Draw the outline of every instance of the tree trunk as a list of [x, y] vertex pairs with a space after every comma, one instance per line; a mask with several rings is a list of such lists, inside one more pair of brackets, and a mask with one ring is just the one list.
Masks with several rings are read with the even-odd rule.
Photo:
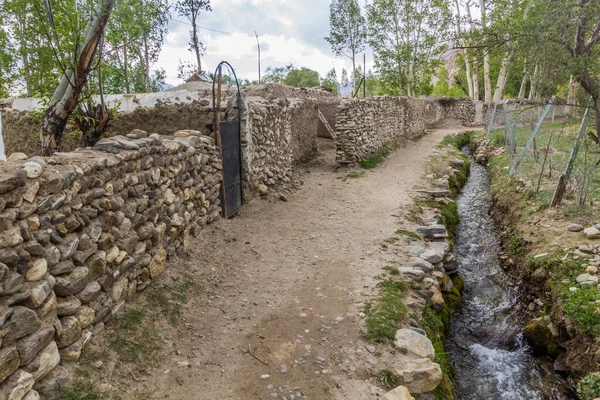
[[199, 44], [198, 36], [197, 32], [197, 28], [195, 20], [192, 22], [193, 34], [193, 46], [195, 51], [197, 63], [197, 72], [198, 76], [201, 76], [202, 72], [201, 62], [201, 58]]
[[538, 74], [538, 70], [539, 68], [537, 64], [536, 63], [533, 76], [531, 80], [530, 91], [528, 98], [529, 101], [533, 101], [535, 99], [536, 95], [536, 86]]
[[128, 57], [127, 44], [123, 47], [124, 53], [124, 76], [126, 93], [128, 94], [131, 93], [129, 81], [128, 72]]
[[149, 55], [149, 51], [148, 47], [147, 36], [145, 35], [143, 40], [144, 44], [145, 71], [144, 80], [144, 84], [146, 93], [150, 93], [151, 92], [150, 83], [150, 76]]
[[[485, 103], [492, 103], [492, 89], [490, 73], [490, 63], [489, 48], [484, 48], [484, 75], [485, 97]], [[485, 0], [480, 0], [482, 19], [482, 25], [484, 29], [486, 28], [487, 18], [486, 13], [486, 9]]]
[[355, 52], [356, 51], [352, 50], [352, 63], [353, 67], [352, 78], [352, 90], [353, 94], [356, 89], [356, 75], [355, 56]]
[[527, 84], [528, 80], [527, 65], [524, 69], [523, 73], [523, 77], [520, 88], [518, 96], [519, 99], [525, 99], [526, 91]]
[[41, 128], [42, 152], [45, 157], [54, 153], [59, 147], [63, 132], [69, 117], [75, 109], [79, 101], [80, 95], [87, 81], [96, 51], [103, 34], [107, 22], [116, 0], [103, 0], [96, 12], [95, 18], [89, 21], [85, 31], [83, 45], [78, 55], [76, 70], [67, 70], [61, 79], [45, 113]]
[[[475, 56], [473, 64], [473, 74], [472, 78], [473, 90], [473, 101], [480, 101], [479, 76], [479, 50], [476, 50]], [[465, 3], [465, 8], [466, 8], [471, 28], [474, 32], [477, 29], [473, 20], [470, 8], [470, 4], [471, 0], [467, 0]]]
[[508, 54], [503, 57], [500, 73], [498, 77], [496, 89], [494, 95], [494, 102], [497, 103], [503, 99], [504, 95], [505, 86], [506, 86], [507, 77], [509, 70], [509, 66], [510, 58]]
[[[474, 100], [474, 93], [473, 82], [471, 74], [471, 65], [468, 53], [468, 51], [465, 47], [463, 50], [467, 81], [469, 96], [470, 99]], [[457, 35], [460, 39], [461, 33], [461, 18], [459, 1], [455, 0], [455, 3], [457, 11]]]
[[567, 100], [566, 112], [569, 114], [573, 112], [574, 106], [576, 102], [577, 87], [577, 83], [572, 74], [570, 78], [568, 97]]

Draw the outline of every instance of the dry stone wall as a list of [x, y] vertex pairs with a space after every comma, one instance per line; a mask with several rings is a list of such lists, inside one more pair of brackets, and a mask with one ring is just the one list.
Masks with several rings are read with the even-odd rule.
[[338, 108], [336, 132], [337, 161], [341, 163], [353, 163], [386, 149], [398, 146], [424, 133], [425, 127], [425, 104], [424, 100], [402, 97], [383, 96], [365, 99], [343, 100]]
[[68, 153], [57, 153], [53, 158], [38, 158], [0, 163], [0, 399], [21, 399], [27, 392], [28, 398], [57, 398], [61, 378], [66, 373], [59, 363], [78, 360], [84, 345], [97, 327], [137, 292], [143, 289], [164, 270], [167, 256], [186, 246], [190, 236], [196, 234], [203, 225], [219, 218], [219, 193], [221, 177], [221, 159], [213, 140], [196, 131], [177, 132], [174, 137], [165, 137], [136, 130], [126, 137], [120, 136], [100, 141], [95, 148]]

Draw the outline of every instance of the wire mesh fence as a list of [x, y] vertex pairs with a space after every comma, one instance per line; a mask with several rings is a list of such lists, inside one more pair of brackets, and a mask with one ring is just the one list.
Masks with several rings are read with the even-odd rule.
[[506, 150], [501, 160], [508, 174], [517, 180], [520, 189], [537, 198], [545, 205], [554, 206], [563, 203], [567, 212], [575, 214], [593, 212], [595, 204], [600, 198], [600, 145], [595, 134], [592, 106], [577, 106], [558, 104], [553, 99], [546, 104], [537, 104], [509, 101], [489, 107], [486, 113], [486, 135], [495, 146], [503, 146]]

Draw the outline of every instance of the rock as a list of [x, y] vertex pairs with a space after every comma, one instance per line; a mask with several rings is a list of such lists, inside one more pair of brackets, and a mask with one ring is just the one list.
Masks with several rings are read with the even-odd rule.
[[576, 279], [577, 283], [585, 285], [586, 284], [598, 284], [599, 280], [599, 277], [595, 275], [591, 275], [589, 273], [578, 275]]
[[68, 235], [58, 247], [61, 254], [60, 261], [64, 261], [70, 259], [74, 255], [77, 250], [79, 243], [79, 239], [77, 235], [73, 234]]
[[165, 268], [166, 258], [166, 250], [162, 246], [156, 253], [152, 259], [151, 263], [147, 266], [150, 273], [150, 279], [154, 279], [163, 272]]
[[32, 389], [25, 395], [22, 400], [40, 400], [41, 398], [38, 392], [37, 391]]
[[530, 321], [525, 328], [524, 333], [525, 338], [532, 348], [535, 354], [543, 356], [547, 355], [553, 358], [557, 356], [560, 351], [559, 344], [549, 328], [539, 317]]
[[434, 267], [431, 263], [421, 258], [414, 258], [411, 264], [412, 268], [416, 268], [421, 270], [427, 273], [433, 271]]
[[86, 332], [80, 339], [71, 345], [66, 348], [59, 350], [62, 362], [78, 361], [81, 355], [83, 348], [87, 343], [92, 336], [92, 332]]
[[39, 281], [44, 277], [48, 270], [47, 261], [43, 259], [37, 259], [29, 263], [29, 266], [25, 278], [28, 281]]
[[442, 294], [434, 285], [427, 290], [432, 294], [431, 301], [431, 305], [434, 310], [438, 312], [440, 312], [444, 309], [446, 305]]
[[59, 366], [44, 378], [37, 381], [34, 385], [34, 389], [39, 392], [42, 397], [46, 400], [57, 400], [63, 397], [61, 388], [71, 379], [71, 375], [68, 369], [61, 366]]
[[36, 357], [40, 350], [46, 347], [52, 340], [55, 332], [54, 328], [47, 328], [36, 332], [28, 337], [22, 339], [17, 342], [17, 347], [19, 351], [20, 359], [20, 365], [22, 366], [28, 364]]
[[578, 224], [572, 224], [567, 227], [568, 231], [573, 232], [580, 232], [584, 230], [584, 228], [582, 225]]
[[406, 267], [402, 267], [398, 270], [404, 275], [412, 279], [417, 282], [421, 282], [425, 278], [425, 274], [423, 270], [414, 268]]
[[3, 173], [0, 177], [0, 195], [9, 193], [14, 190], [25, 185], [27, 181], [27, 174], [24, 170], [20, 169], [11, 173]]
[[44, 280], [39, 282], [29, 284], [31, 289], [31, 293], [27, 300], [23, 304], [27, 307], [35, 309], [42, 305], [52, 291], [52, 285], [48, 281]]
[[25, 396], [32, 388], [35, 382], [34, 376], [28, 372], [21, 369], [15, 372], [6, 380], [0, 385], [0, 398], [8, 400], [22, 400]]
[[426, 238], [436, 238], [445, 237], [448, 235], [446, 227], [443, 225], [434, 225], [430, 226], [417, 226], [416, 231], [422, 234]]
[[72, 260], [67, 260], [58, 263], [50, 268], [50, 272], [53, 276], [57, 276], [70, 273], [71, 272], [75, 269], [75, 266]]
[[76, 341], [81, 337], [81, 326], [78, 319], [74, 316], [68, 316], [64, 317], [61, 317], [60, 320], [62, 331], [57, 335], [56, 340], [56, 344], [59, 348], [63, 348], [67, 347], [72, 344]]
[[415, 354], [420, 358], [428, 358], [433, 361], [435, 357], [435, 350], [431, 341], [425, 336], [410, 329], [401, 329], [396, 332], [395, 337], [394, 345], [401, 350]]
[[587, 267], [586, 270], [587, 273], [593, 275], [598, 273], [598, 267], [591, 265]]
[[88, 283], [86, 287], [81, 291], [77, 295], [77, 299], [78, 298], [84, 303], [88, 303], [92, 301], [99, 296], [101, 289], [100, 285], [97, 281], [93, 281]]
[[434, 264], [439, 262], [443, 260], [445, 253], [440, 251], [436, 249], [429, 249], [419, 255], [420, 258], [432, 264]]
[[78, 311], [81, 306], [81, 302], [76, 296], [71, 296], [66, 298], [59, 298], [57, 302], [57, 316], [63, 316], [74, 315]]
[[32, 362], [24, 367], [24, 369], [33, 374], [35, 381], [41, 380], [54, 370], [60, 364], [60, 356], [56, 342], [52, 341], [44, 348]]
[[593, 239], [600, 238], [600, 230], [594, 227], [590, 227], [592, 228], [587, 228], [583, 231], [587, 238], [589, 239]]
[[85, 288], [88, 283], [88, 269], [84, 267], [78, 267], [73, 270], [70, 274], [56, 277], [56, 282], [54, 290], [58, 296], [66, 297], [72, 295], [76, 294]]
[[82, 329], [84, 329], [91, 325], [94, 321], [95, 315], [95, 310], [91, 308], [86, 306], [83, 306], [76, 312], [75, 316], [79, 322]]
[[548, 272], [544, 266], [538, 268], [532, 273], [531, 278], [534, 282], [541, 284], [545, 283], [545, 282], [548, 277]]
[[33, 179], [37, 178], [42, 175], [43, 169], [43, 168], [39, 163], [30, 161], [23, 164], [23, 168], [25, 169], [28, 178]]
[[268, 194], [269, 190], [267, 186], [263, 184], [260, 184], [258, 190], [259, 188], [259, 192], [261, 195], [265, 195]]
[[15, 152], [8, 156], [6, 160], [7, 162], [14, 161], [23, 161], [28, 159], [28, 157], [25, 153], [19, 152]]
[[428, 358], [424, 358], [420, 359], [404, 359], [401, 363], [401, 365], [394, 368], [395, 372], [399, 379], [398, 379], [397, 383], [404, 386], [412, 393], [419, 394], [431, 392], [441, 383], [443, 375], [440, 366], [432, 361]]
[[129, 283], [127, 278], [122, 278], [115, 282], [111, 289], [111, 297], [113, 301], [118, 302], [122, 298], [124, 293], [127, 288]]
[[14, 371], [16, 371], [20, 364], [19, 353], [16, 346], [14, 345], [0, 349], [0, 382], [2, 382], [8, 378]]
[[13, 312], [8, 321], [7, 326], [8, 333], [4, 338], [2, 345], [5, 346], [9, 345], [24, 337], [37, 331], [41, 324], [40, 320], [35, 312], [28, 308], [20, 306], [13, 307]]
[[14, 227], [6, 230], [0, 233], [0, 248], [14, 247], [20, 244], [24, 241], [19, 228], [18, 227]]
[[391, 391], [385, 394], [381, 399], [382, 400], [414, 400], [414, 397], [412, 396], [407, 388], [403, 386], [398, 386], [398, 387]]

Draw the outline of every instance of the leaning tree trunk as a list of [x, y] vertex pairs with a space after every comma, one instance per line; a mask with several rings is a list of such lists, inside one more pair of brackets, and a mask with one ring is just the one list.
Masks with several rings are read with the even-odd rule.
[[88, 23], [85, 32], [85, 38], [82, 49], [78, 56], [76, 70], [69, 69], [62, 77], [45, 113], [41, 129], [42, 152], [45, 157], [52, 154], [58, 149], [67, 121], [79, 102], [80, 95], [87, 82], [88, 76], [92, 68], [92, 62], [107, 22], [116, 0], [103, 0], [98, 9], [95, 18]]
[[494, 102], [497, 103], [503, 99], [504, 95], [509, 67], [510, 58], [507, 53], [502, 60], [501, 69], [498, 77], [496, 89], [494, 95]]

